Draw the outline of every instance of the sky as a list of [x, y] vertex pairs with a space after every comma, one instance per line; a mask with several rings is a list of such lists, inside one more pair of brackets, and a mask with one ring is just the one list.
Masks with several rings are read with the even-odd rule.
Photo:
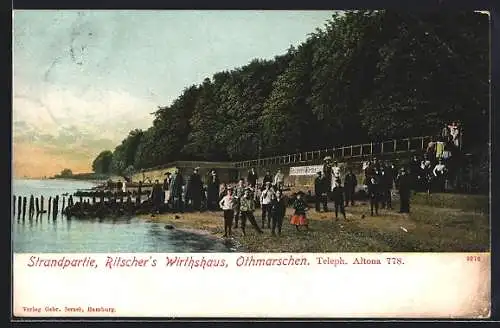
[[38, 177], [51, 176], [68, 167], [75, 172], [91, 172], [91, 163], [101, 150], [111, 150], [123, 140], [130, 130], [137, 128], [147, 129], [152, 123], [152, 113], [160, 106], [169, 105], [189, 85], [198, 84], [218, 71], [228, 70], [245, 65], [255, 58], [270, 59], [285, 52], [292, 45], [300, 45], [315, 28], [322, 28], [334, 11], [199, 11], [189, 10], [167, 11], [78, 11], [16, 10], [13, 17], [13, 170], [14, 177]]

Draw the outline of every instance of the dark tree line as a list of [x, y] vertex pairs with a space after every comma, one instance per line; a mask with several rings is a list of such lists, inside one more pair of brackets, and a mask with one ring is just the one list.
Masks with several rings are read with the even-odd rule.
[[152, 126], [145, 131], [133, 130], [114, 150], [101, 153], [92, 164], [97, 173], [114, 172], [121, 174], [129, 170], [146, 168], [178, 160], [240, 160], [384, 139], [435, 134], [444, 123], [459, 120], [477, 143], [484, 143], [488, 138], [489, 106], [489, 22], [486, 16], [471, 12], [457, 12], [405, 13], [389, 11], [351, 11], [328, 21], [323, 28], [311, 33], [302, 44], [271, 60], [253, 60], [248, 65], [229, 71], [218, 72], [198, 85], [187, 87], [171, 105], [157, 108]]

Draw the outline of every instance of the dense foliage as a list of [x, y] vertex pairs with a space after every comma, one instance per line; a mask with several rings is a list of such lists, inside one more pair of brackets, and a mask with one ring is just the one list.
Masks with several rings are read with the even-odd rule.
[[436, 12], [411, 14], [387, 11], [351, 11], [334, 17], [297, 47], [290, 47], [287, 53], [270, 60], [254, 60], [244, 67], [217, 73], [200, 84], [187, 87], [171, 105], [157, 108], [152, 126], [145, 131], [133, 130], [113, 152], [111, 164], [107, 166], [109, 153], [100, 154], [93, 165], [94, 171], [104, 173], [107, 169], [120, 174], [128, 170], [145, 168], [179, 160], [241, 160], [305, 150], [310, 150], [382, 139], [433, 134], [441, 128], [443, 123], [460, 120], [466, 133], [480, 144], [488, 140], [489, 105], [489, 24], [487, 16], [471, 12]]

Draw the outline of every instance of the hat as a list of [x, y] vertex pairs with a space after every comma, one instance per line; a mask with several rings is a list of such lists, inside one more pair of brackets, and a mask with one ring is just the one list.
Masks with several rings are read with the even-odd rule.
[[331, 156], [327, 156], [323, 159], [325, 160], [323, 161], [330, 160], [333, 158]]
[[194, 170], [199, 170], [201, 168], [199, 167], [195, 167]]
[[266, 184], [267, 185], [271, 185], [271, 182], [267, 181]]

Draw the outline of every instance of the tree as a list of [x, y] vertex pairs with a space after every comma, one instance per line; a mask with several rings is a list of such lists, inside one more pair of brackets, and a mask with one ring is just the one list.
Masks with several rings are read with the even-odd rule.
[[62, 170], [60, 174], [60, 177], [69, 177], [73, 176], [72, 170], [67, 168], [66, 168]]
[[254, 59], [244, 66], [216, 73], [199, 84], [188, 87], [169, 106], [159, 106], [155, 112], [152, 126], [145, 131], [134, 130], [114, 149], [111, 170], [122, 175], [132, 165], [135, 170], [164, 164], [178, 160], [205, 160], [216, 161], [254, 159], [261, 155], [265, 156], [396, 138], [435, 134], [442, 123], [459, 120], [466, 124], [465, 131], [473, 131], [478, 144], [488, 141], [489, 103], [489, 22], [487, 16], [470, 12], [432, 12], [411, 14], [392, 11], [359, 10], [333, 16], [323, 27], [310, 34], [302, 44], [290, 47], [286, 53], [269, 60]]
[[111, 163], [113, 159], [113, 154], [111, 151], [107, 150], [106, 151], [102, 151], [94, 160], [92, 164], [92, 171], [98, 174], [109, 174], [110, 172], [111, 167]]

